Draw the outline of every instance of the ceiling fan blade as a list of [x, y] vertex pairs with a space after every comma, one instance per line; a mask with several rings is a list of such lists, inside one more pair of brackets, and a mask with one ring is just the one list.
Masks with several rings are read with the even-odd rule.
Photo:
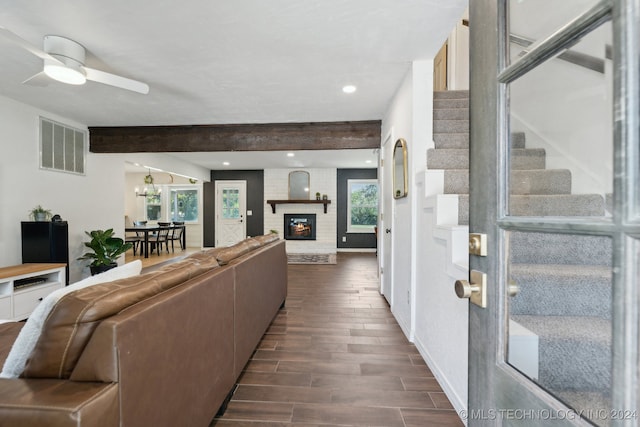
[[26, 50], [39, 57], [43, 59], [54, 60], [52, 61], [60, 62], [60, 61], [46, 52], [34, 46], [30, 43], [4, 27], [0, 26], [0, 36], [8, 40], [13, 42]]
[[51, 80], [44, 72], [40, 72], [31, 77], [21, 83], [33, 86], [38, 86], [42, 87], [47, 86], [51, 81]]
[[86, 79], [109, 85], [144, 94], [148, 94], [149, 90], [149, 86], [145, 83], [98, 70], [86, 67], [83, 67], [86, 73]]

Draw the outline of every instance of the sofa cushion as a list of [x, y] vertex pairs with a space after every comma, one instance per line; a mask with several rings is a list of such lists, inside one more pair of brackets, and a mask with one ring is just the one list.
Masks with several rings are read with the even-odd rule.
[[251, 238], [257, 241], [262, 245], [264, 245], [270, 243], [279, 239], [278, 234], [274, 233], [270, 233], [268, 234], [257, 236], [253, 236], [255, 237]]
[[57, 290], [48, 295], [43, 299], [29, 317], [17, 337], [4, 364], [0, 378], [17, 378], [23, 371], [28, 358], [34, 348], [42, 330], [43, 325], [52, 308], [64, 295], [86, 287], [123, 278], [140, 275], [142, 264], [140, 260], [134, 261], [93, 276]]
[[200, 262], [194, 260], [175, 263], [152, 273], [101, 284], [78, 290], [62, 297], [54, 307], [45, 322], [40, 336], [22, 374], [26, 378], [69, 378], [72, 371], [86, 344], [100, 321], [113, 315], [128, 307], [182, 283], [215, 267], [212, 262]]
[[253, 239], [245, 239], [231, 246], [225, 248], [221, 248], [215, 255], [220, 265], [225, 265], [231, 261], [261, 246], [259, 242]]

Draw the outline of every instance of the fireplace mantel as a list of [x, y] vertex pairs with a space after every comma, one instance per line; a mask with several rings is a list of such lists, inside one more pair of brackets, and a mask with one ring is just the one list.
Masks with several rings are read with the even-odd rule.
[[307, 199], [309, 200], [303, 199], [293, 199], [291, 200], [267, 200], [267, 203], [271, 205], [272, 209], [272, 213], [275, 214], [276, 212], [276, 205], [281, 204], [324, 204], [324, 213], [327, 214], [327, 205], [332, 202], [329, 200], [315, 200]]

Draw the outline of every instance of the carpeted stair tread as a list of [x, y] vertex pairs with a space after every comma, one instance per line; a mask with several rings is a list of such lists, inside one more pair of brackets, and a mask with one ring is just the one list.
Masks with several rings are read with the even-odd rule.
[[511, 215], [518, 216], [604, 216], [604, 199], [601, 195], [595, 194], [570, 194], [568, 195], [511, 195], [509, 199], [509, 211]]
[[511, 313], [519, 315], [562, 316], [595, 316], [610, 320], [611, 314], [611, 268], [604, 266], [555, 264], [510, 264], [510, 278], [516, 282], [520, 290], [517, 295], [509, 299]]
[[[468, 149], [457, 148], [439, 149], [432, 148], [427, 150], [427, 169], [469, 169], [469, 153]], [[512, 149], [512, 169], [522, 170], [545, 169], [545, 149]]]
[[444, 99], [434, 99], [433, 104], [434, 108], [442, 109], [455, 108], [464, 108], [469, 109], [469, 98], [451, 99]]
[[469, 99], [469, 90], [448, 90], [446, 91], [434, 91], [433, 96], [434, 100], [437, 99]]
[[511, 146], [514, 148], [525, 148], [526, 138], [526, 137], [524, 132], [512, 132], [511, 135]]
[[469, 119], [455, 119], [453, 120], [434, 120], [433, 125], [433, 133], [469, 133]]
[[[469, 149], [469, 132], [461, 133], [438, 133], [434, 132], [433, 135], [434, 144], [436, 149], [457, 148]], [[525, 140], [524, 133], [518, 132], [512, 134], [512, 147], [521, 149], [525, 148]]]
[[458, 225], [469, 225], [469, 194], [460, 194], [458, 197]]
[[[512, 172], [511, 187], [511, 193], [520, 195], [533, 194], [570, 194], [571, 190], [571, 173], [567, 170], [535, 169], [537, 170], [515, 170]], [[468, 169], [449, 169], [444, 171], [444, 194], [469, 194], [469, 173]]]
[[464, 108], [451, 108], [447, 109], [433, 109], [433, 120], [469, 120], [469, 113], [468, 109]]
[[533, 170], [512, 170], [510, 185], [512, 194], [524, 195], [529, 194], [571, 194], [571, 171], [564, 169], [535, 169]]
[[469, 169], [449, 169], [444, 171], [444, 194], [469, 194]]
[[524, 232], [511, 232], [509, 237], [510, 243], [510, 261], [515, 264], [557, 264], [580, 265], [598, 265], [610, 267], [612, 258], [612, 240], [608, 237], [565, 234], [559, 234]]
[[512, 315], [512, 319], [537, 335], [539, 339], [539, 382], [543, 387], [553, 390], [578, 391], [588, 391], [605, 393], [609, 392], [611, 380], [610, 366], [611, 362], [611, 322], [602, 318], [581, 316], [542, 316]]
[[468, 150], [469, 146], [469, 132], [465, 133], [434, 133], [433, 136], [434, 142], [436, 149], [464, 149]]

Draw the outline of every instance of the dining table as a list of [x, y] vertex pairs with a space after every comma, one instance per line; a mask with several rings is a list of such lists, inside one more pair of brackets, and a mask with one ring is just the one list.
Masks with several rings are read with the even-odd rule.
[[182, 233], [181, 237], [182, 241], [182, 247], [186, 249], [186, 230], [185, 225], [172, 225], [167, 226], [151, 225], [127, 226], [125, 228], [125, 232], [135, 232], [138, 236], [140, 232], [144, 235], [143, 246], [143, 254], [144, 258], [148, 258], [149, 250], [149, 237], [152, 233], [157, 232], [162, 228], [168, 228], [172, 230], [182, 229]]

